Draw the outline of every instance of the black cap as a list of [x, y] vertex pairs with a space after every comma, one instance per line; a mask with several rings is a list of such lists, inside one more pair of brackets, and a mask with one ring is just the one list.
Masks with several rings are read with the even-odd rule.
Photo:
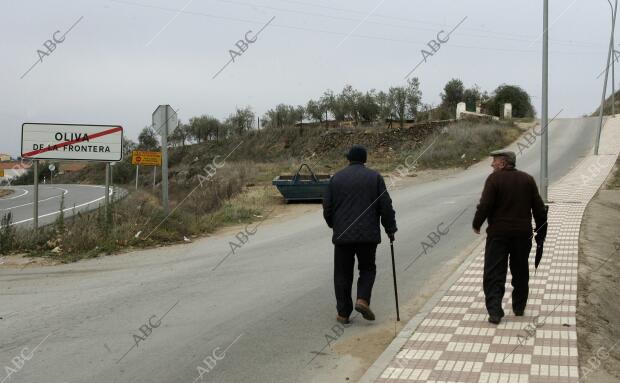
[[367, 151], [365, 147], [361, 145], [355, 144], [350, 149], [346, 156], [347, 159], [352, 162], [358, 162], [365, 163], [367, 160]]

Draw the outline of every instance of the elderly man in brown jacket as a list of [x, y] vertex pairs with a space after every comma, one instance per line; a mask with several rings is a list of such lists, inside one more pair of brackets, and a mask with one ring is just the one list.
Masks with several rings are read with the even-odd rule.
[[544, 242], [547, 225], [547, 216], [544, 203], [540, 195], [535, 181], [531, 175], [516, 169], [516, 154], [510, 151], [496, 151], [491, 153], [493, 173], [487, 178], [473, 222], [473, 229], [478, 235], [483, 222], [488, 219], [487, 237], [485, 252], [483, 289], [490, 323], [499, 324], [503, 316], [502, 301], [504, 294], [508, 263], [512, 274], [512, 308], [515, 316], [522, 316], [527, 305], [529, 276], [528, 258], [532, 245], [533, 230], [532, 225], [532, 213], [536, 223], [536, 243]]

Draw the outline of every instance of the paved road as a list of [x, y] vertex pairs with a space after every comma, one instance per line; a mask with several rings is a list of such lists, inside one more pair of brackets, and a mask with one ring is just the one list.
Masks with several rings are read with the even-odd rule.
[[[85, 211], [94, 209], [104, 202], [105, 190], [104, 186], [86, 185], [68, 185], [61, 184], [57, 185], [39, 185], [39, 225], [44, 225], [53, 222], [59, 215], [61, 202], [61, 198], [64, 194], [64, 209], [65, 216], [70, 216], [79, 211]], [[14, 193], [4, 198], [0, 198], [0, 216], [6, 215], [9, 211], [13, 215], [12, 219], [13, 225], [32, 225], [33, 217], [33, 185], [27, 186], [12, 186], [7, 188], [14, 190]]]
[[[11, 382], [192, 382], [199, 376], [198, 367], [203, 367], [204, 382], [286, 382], [331, 381], [316, 376], [341, 369], [364, 368], [356, 354], [340, 356], [329, 349], [307, 364], [326, 344], [326, 336], [334, 324], [335, 308], [332, 287], [332, 249], [329, 233], [319, 211], [291, 220], [261, 226], [245, 245], [216, 269], [211, 271], [229, 251], [234, 234], [211, 237], [191, 244], [143, 251], [129, 256], [117, 256], [43, 269], [0, 270], [0, 310], [6, 319], [0, 320], [0, 365], [6, 365], [26, 347], [30, 350], [43, 341], [31, 359], [11, 378]], [[398, 219], [397, 248], [400, 292], [403, 302], [414, 298], [452, 260], [476, 238], [469, 227], [483, 182], [490, 170], [489, 160], [453, 177], [392, 192]], [[596, 119], [555, 120], [550, 129], [550, 174], [552, 181], [558, 179], [592, 149]], [[384, 243], [378, 248], [378, 276], [372, 304], [379, 319], [373, 324], [358, 319], [333, 346], [353, 342], [360, 350], [371, 333], [394, 321], [393, 296], [388, 246]], [[405, 272], [406, 265], [422, 251], [420, 242], [441, 222], [447, 223], [457, 218], [448, 235]], [[536, 175], [539, 148], [537, 143], [517, 158], [519, 167]], [[144, 326], [151, 320], [153, 330]], [[225, 356], [221, 353], [230, 345]]]

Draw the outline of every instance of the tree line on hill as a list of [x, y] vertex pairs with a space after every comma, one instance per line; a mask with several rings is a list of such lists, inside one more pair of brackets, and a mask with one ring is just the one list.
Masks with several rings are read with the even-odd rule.
[[[190, 118], [188, 123], [181, 123], [169, 138], [170, 145], [183, 146], [189, 143], [199, 143], [242, 134], [255, 129], [276, 129], [293, 126], [300, 123], [321, 124], [330, 122], [337, 125], [346, 121], [355, 125], [375, 123], [395, 122], [402, 128], [407, 121], [442, 120], [455, 118], [456, 107], [459, 102], [465, 102], [468, 111], [475, 111], [478, 105], [485, 114], [501, 116], [504, 103], [511, 103], [513, 108], [513, 118], [534, 117], [535, 113], [529, 94], [519, 86], [502, 84], [490, 94], [476, 86], [466, 88], [460, 79], [452, 79], [445, 85], [441, 94], [441, 103], [436, 107], [423, 103], [419, 80], [411, 77], [404, 86], [391, 87], [386, 91], [378, 91], [374, 89], [364, 92], [357, 90], [350, 85], [346, 85], [339, 94], [329, 89], [317, 99], [311, 99], [304, 105], [296, 105], [280, 104], [269, 110], [258, 119], [250, 106], [238, 108], [227, 118], [222, 121], [215, 117], [207, 114]], [[145, 127], [140, 133], [137, 144], [127, 142], [133, 148], [147, 150], [158, 148], [159, 142], [157, 134], [152, 127]]]

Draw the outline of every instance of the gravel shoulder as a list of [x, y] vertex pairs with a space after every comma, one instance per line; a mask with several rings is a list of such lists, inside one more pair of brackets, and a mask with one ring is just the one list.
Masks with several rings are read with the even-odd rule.
[[620, 210], [620, 188], [613, 188], [620, 178], [617, 171], [615, 177], [610, 177], [607, 188], [603, 188], [590, 203], [585, 212], [580, 234], [578, 280], [577, 327], [581, 381], [603, 383], [620, 381], [620, 301], [618, 295], [620, 288]]

